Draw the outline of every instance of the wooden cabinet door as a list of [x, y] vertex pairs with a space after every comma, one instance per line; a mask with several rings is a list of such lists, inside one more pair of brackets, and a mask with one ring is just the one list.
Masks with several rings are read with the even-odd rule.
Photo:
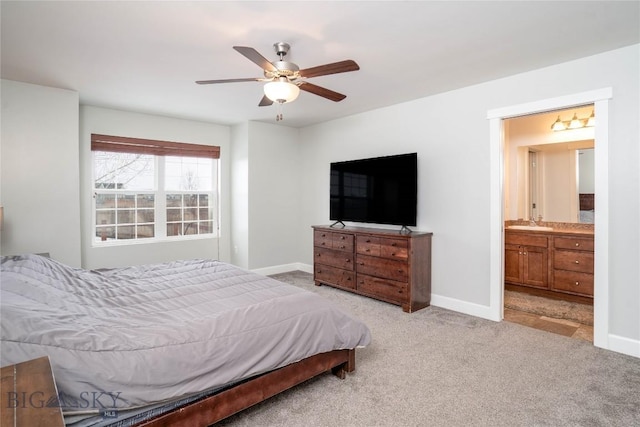
[[504, 278], [506, 282], [517, 284], [521, 284], [523, 280], [522, 248], [517, 245], [505, 244], [505, 267]]
[[523, 265], [524, 269], [523, 274], [523, 284], [543, 288], [548, 288], [548, 253], [547, 249], [538, 247], [523, 247]]

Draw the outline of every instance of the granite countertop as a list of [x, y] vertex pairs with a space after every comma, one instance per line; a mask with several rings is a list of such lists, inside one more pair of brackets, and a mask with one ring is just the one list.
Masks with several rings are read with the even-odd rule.
[[528, 233], [560, 234], [569, 234], [589, 236], [594, 236], [594, 224], [572, 223], [565, 223], [540, 221], [536, 222], [536, 227], [533, 227], [525, 229], [509, 228], [511, 226], [528, 226], [530, 225], [529, 221], [521, 220], [509, 220], [505, 222], [505, 229], [511, 232]]

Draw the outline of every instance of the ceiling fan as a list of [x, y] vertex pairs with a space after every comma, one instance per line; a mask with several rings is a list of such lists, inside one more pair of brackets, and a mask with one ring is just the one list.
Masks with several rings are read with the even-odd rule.
[[[352, 60], [347, 60], [299, 70], [301, 69], [294, 63], [283, 60], [290, 49], [290, 44], [282, 42], [277, 42], [273, 46], [280, 60], [270, 62], [252, 47], [234, 46], [235, 50], [262, 68], [264, 73], [264, 78], [245, 78], [195, 81], [199, 84], [211, 84], [256, 81], [268, 82], [263, 89], [265, 93], [258, 106], [268, 106], [276, 102], [281, 104], [295, 100], [301, 90], [311, 93], [336, 102], [343, 100], [347, 96], [345, 95], [308, 82], [307, 78], [359, 70], [358, 64]], [[281, 113], [277, 119], [282, 119]]]

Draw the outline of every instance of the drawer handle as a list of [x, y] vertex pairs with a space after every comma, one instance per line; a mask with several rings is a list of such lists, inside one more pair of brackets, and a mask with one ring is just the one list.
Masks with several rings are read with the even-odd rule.
[[321, 236], [322, 237], [326, 237], [326, 234], [322, 233]]
[[579, 286], [579, 281], [576, 281], [575, 284], [577, 286]]
[[391, 246], [393, 247], [397, 246], [396, 243], [392, 243]]
[[341, 236], [341, 238], [343, 241], [346, 237], [345, 236]]
[[368, 240], [367, 238], [366, 243], [370, 243], [371, 242], [369, 238]]
[[362, 263], [359, 263], [359, 265], [364, 266], [365, 265], [364, 262], [360, 262]]
[[579, 245], [579, 242], [576, 242], [575, 245], [577, 247], [579, 247], [580, 243]]
[[396, 253], [392, 253], [391, 256], [396, 256]]
[[579, 264], [579, 261], [577, 260], [576, 259], [575, 264]]
[[524, 252], [523, 255], [527, 255], [527, 252]]
[[402, 269], [398, 269], [399, 274], [400, 273], [403, 273], [403, 270]]
[[347, 258], [346, 260], [345, 258], [345, 262], [349, 263], [350, 261], [351, 260]]
[[319, 257], [322, 255], [319, 253], [316, 254], [318, 258]]
[[364, 251], [369, 252], [370, 252], [370, 248], [369, 250], [368, 248]]
[[344, 245], [343, 245], [339, 248], [344, 249], [347, 247]]

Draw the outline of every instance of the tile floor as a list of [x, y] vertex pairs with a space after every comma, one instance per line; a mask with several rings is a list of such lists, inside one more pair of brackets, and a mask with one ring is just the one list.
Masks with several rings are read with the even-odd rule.
[[585, 341], [593, 342], [593, 326], [583, 324], [572, 321], [561, 319], [557, 319], [521, 311], [504, 308], [504, 320], [507, 321], [566, 336]]

